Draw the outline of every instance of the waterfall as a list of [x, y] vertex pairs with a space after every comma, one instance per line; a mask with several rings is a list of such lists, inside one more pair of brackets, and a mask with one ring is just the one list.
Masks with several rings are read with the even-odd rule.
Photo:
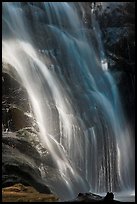
[[[128, 123], [125, 118], [116, 83], [109, 70], [101, 37], [101, 31], [93, 13], [91, 12], [92, 27], [90, 30], [85, 27], [81, 19], [83, 11], [81, 5], [77, 3], [59, 2], [3, 2], [2, 13], [2, 60], [10, 65], [20, 81], [26, 89], [39, 129], [39, 136], [41, 141], [49, 151], [59, 171], [62, 183], [58, 182], [57, 186], [51, 186], [54, 192], [58, 194], [62, 199], [71, 198], [75, 197], [77, 193], [89, 191], [99, 193], [110, 191], [116, 191], [121, 192], [134, 190], [134, 178], [133, 174], [134, 164], [134, 144]], [[43, 180], [45, 179], [43, 171]]]

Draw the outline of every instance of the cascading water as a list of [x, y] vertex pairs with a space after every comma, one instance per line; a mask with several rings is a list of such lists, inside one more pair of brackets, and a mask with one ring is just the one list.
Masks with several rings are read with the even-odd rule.
[[[42, 142], [49, 151], [60, 173], [62, 184], [58, 181], [56, 186], [50, 186], [62, 199], [74, 198], [78, 192], [93, 192], [100, 193], [108, 191], [129, 191], [134, 190], [134, 178], [133, 174], [134, 164], [134, 147], [130, 131], [123, 112], [116, 84], [109, 71], [101, 40], [101, 32], [93, 14], [91, 14], [92, 22], [92, 36], [89, 40], [88, 29], [84, 28], [81, 18], [81, 5], [77, 3], [53, 2], [33, 2], [5, 2], [3, 5], [3, 11], [2, 16], [3, 20], [2, 39], [2, 57], [3, 61], [11, 65], [14, 71], [26, 89], [39, 127], [39, 136]], [[45, 179], [43, 169], [43, 180]]]

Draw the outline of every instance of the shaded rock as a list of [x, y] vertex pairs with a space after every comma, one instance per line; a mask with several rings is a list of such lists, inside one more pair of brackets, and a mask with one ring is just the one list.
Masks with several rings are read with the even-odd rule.
[[16, 133], [3, 133], [2, 142], [2, 185], [3, 187], [8, 186], [15, 184], [19, 182], [21, 183], [30, 185], [37, 189], [40, 192], [45, 193], [49, 193], [51, 192], [44, 182], [41, 176], [40, 166], [42, 162], [41, 156], [37, 150], [30, 142], [30, 141], [25, 138], [18, 138]]
[[[65, 194], [68, 189], [64, 188], [63, 181], [59, 172], [56, 165], [47, 149], [43, 146], [39, 140], [38, 133], [32, 128], [25, 128], [13, 133], [11, 132], [3, 133], [2, 142], [2, 187], [10, 186], [14, 184], [19, 183], [26, 185], [30, 185], [34, 187], [38, 191], [42, 193], [46, 193], [55, 192], [56, 188], [60, 185], [60, 187]], [[60, 193], [60, 188], [59, 191]]]
[[108, 191], [107, 194], [104, 198], [104, 200], [108, 201], [112, 201], [114, 199], [114, 195], [111, 191], [110, 194]]
[[[10, 65], [5, 64], [7, 68], [3, 67], [2, 78], [2, 102], [3, 108], [7, 108], [15, 106], [19, 108], [20, 109], [25, 112], [29, 110], [28, 95], [25, 89], [21, 83], [21, 81], [19, 82], [18, 76], [14, 76], [13, 73], [11, 73], [12, 68], [9, 68], [8, 72], [7, 70]], [[5, 70], [6, 68], [6, 72]]]
[[[119, 81], [117, 84], [121, 97], [122, 104], [124, 108], [126, 118], [132, 129], [136, 128], [135, 127], [135, 116], [134, 112], [135, 108], [135, 2], [97, 2], [95, 8], [97, 18], [101, 28], [102, 33], [103, 33], [102, 37], [104, 44], [105, 49], [110, 71], [113, 73], [111, 74], [121, 71], [121, 76]], [[114, 77], [117, 83], [117, 78]], [[100, 5], [100, 8], [97, 6]]]
[[[11, 149], [12, 153], [15, 152], [19, 151], [21, 155], [22, 154], [23, 154], [31, 158], [35, 161], [37, 165], [40, 165], [40, 161], [39, 158], [40, 156], [36, 149], [29, 143], [28, 142], [28, 141], [22, 139], [22, 140], [18, 138], [14, 137], [10, 138], [12, 137], [3, 137], [2, 139], [2, 143], [7, 146], [9, 146], [9, 149]], [[3, 153], [5, 153], [5, 149], [3, 149]]]
[[32, 119], [26, 115], [25, 115], [23, 111], [17, 108], [9, 108], [8, 111], [3, 110], [3, 119], [4, 129], [6, 129], [6, 128], [11, 131], [16, 131], [25, 127], [33, 126], [32, 125]]
[[16, 161], [16, 164], [12, 162], [13, 163], [4, 163], [3, 167], [2, 184], [3, 187], [9, 186], [15, 184], [19, 182], [23, 184], [27, 184], [33, 186], [38, 192], [45, 193], [51, 193], [50, 189], [48, 188], [42, 180], [40, 172], [36, 167], [37, 166], [32, 166], [28, 164], [20, 164], [20, 163]]
[[100, 196], [96, 194], [90, 193], [79, 193], [76, 199], [75, 199], [71, 201], [68, 202], [99, 202], [106, 203], [106, 202], [113, 203], [111, 202], [116, 203], [120, 203], [120, 201], [113, 200], [114, 196], [114, 195], [111, 191], [109, 194], [109, 191], [105, 197]]
[[33, 120], [34, 119], [27, 114], [25, 113], [29, 113], [30, 109], [29, 106], [28, 95], [25, 89], [22, 85], [21, 82], [19, 84], [18, 80], [14, 79], [19, 77], [15, 76], [13, 75], [15, 74], [11, 74], [11, 70], [10, 65], [6, 65], [8, 64], [4, 65], [3, 64], [2, 83], [2, 118], [3, 130], [6, 131], [16, 131], [22, 128], [32, 126]]

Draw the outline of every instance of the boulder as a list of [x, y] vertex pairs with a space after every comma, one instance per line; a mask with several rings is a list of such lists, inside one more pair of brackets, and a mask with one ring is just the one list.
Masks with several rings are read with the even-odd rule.
[[112, 203], [119, 203], [121, 202], [113, 199], [114, 198], [114, 194], [112, 192], [108, 192], [105, 197], [100, 196], [96, 194], [90, 193], [79, 193], [77, 197], [73, 200], [67, 202], [96, 202], [107, 203], [105, 202]]

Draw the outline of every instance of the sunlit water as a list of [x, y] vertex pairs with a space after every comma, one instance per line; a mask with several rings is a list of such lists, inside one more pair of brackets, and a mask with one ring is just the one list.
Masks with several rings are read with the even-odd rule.
[[[62, 183], [58, 182], [56, 186], [51, 185], [51, 189], [60, 196], [61, 199], [67, 199], [74, 198], [80, 192], [93, 192], [98, 193], [110, 191], [122, 192], [134, 190], [134, 143], [128, 123], [125, 118], [119, 96], [115, 81], [110, 74], [102, 42], [100, 29], [95, 17], [91, 11], [92, 28], [90, 31], [93, 37], [89, 39], [88, 34], [89, 30], [84, 28], [81, 18], [81, 8], [79, 4], [75, 3], [58, 2], [26, 3], [28, 4], [18, 2], [14, 3], [3, 3], [2, 21], [3, 25], [2, 34], [2, 58], [4, 62], [8, 63], [13, 67], [13, 71], [17, 74], [18, 78], [26, 89], [32, 106], [33, 111], [39, 127], [39, 137], [52, 156], [60, 173]], [[42, 175], [44, 181], [44, 168], [42, 168]]]

